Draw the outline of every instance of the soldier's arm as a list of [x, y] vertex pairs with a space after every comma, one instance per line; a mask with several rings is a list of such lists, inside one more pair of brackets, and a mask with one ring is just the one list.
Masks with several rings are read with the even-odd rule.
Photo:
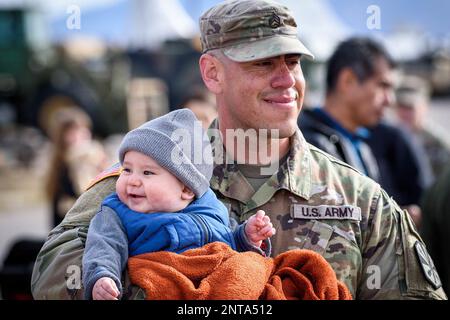
[[31, 285], [32, 294], [35, 299], [83, 299], [84, 293], [81, 276], [82, 272], [81, 266], [85, 243], [89, 225], [91, 219], [97, 213], [104, 198], [115, 190], [116, 177], [110, 177], [98, 183], [81, 195], [66, 216], [61, 224], [52, 230], [37, 257], [33, 271]]
[[397, 204], [382, 190], [373, 199], [366, 232], [363, 238], [362, 251], [363, 264], [357, 292], [357, 299], [447, 299], [443, 290], [437, 272], [421, 238], [417, 232], [413, 223], [407, 212], [401, 210]]

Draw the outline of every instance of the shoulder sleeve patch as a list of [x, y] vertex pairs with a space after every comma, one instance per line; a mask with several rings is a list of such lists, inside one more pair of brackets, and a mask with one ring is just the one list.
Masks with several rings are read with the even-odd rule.
[[89, 190], [91, 188], [96, 184], [101, 181], [109, 177], [118, 176], [121, 174], [122, 170], [120, 163], [116, 163], [96, 176], [89, 184], [85, 191]]
[[434, 264], [424, 245], [420, 241], [416, 241], [415, 245], [414, 245], [416, 253], [420, 262], [421, 267], [425, 277], [430, 284], [436, 289], [440, 288], [442, 286], [441, 281]]

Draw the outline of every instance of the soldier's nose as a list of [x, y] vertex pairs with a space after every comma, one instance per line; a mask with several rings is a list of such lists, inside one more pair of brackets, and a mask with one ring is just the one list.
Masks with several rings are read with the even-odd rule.
[[290, 88], [294, 86], [296, 81], [294, 76], [285, 61], [278, 66], [277, 71], [272, 80], [272, 87], [275, 88]]

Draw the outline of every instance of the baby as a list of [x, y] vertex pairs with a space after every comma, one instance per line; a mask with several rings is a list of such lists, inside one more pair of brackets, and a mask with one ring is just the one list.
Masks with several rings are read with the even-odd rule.
[[[270, 237], [276, 233], [268, 216], [261, 210], [257, 212], [241, 225], [230, 219], [226, 208], [209, 187], [213, 166], [211, 147], [206, 133], [202, 131], [198, 141], [194, 141], [196, 126], [201, 129], [201, 124], [189, 109], [180, 109], [150, 121], [128, 133], [124, 138], [119, 148], [119, 157], [122, 167], [122, 171], [116, 183], [116, 192], [108, 196], [103, 202], [100, 210], [91, 221], [87, 237], [83, 261], [83, 281], [86, 299], [109, 300], [118, 300], [122, 294], [121, 275], [126, 265], [129, 256], [158, 251], [170, 251], [178, 253], [216, 241], [224, 242], [237, 251], [255, 251], [266, 255], [270, 254]], [[202, 161], [194, 161], [194, 153], [199, 151], [193, 146], [201, 141]], [[183, 134], [183, 139], [175, 139], [175, 132]], [[187, 140], [192, 148], [186, 148]]]

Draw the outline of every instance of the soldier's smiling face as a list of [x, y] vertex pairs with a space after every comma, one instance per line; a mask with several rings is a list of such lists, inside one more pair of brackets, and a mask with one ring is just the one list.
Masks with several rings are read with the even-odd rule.
[[223, 67], [219, 69], [220, 91], [218, 98], [219, 116], [221, 121], [227, 128], [280, 129], [280, 138], [285, 138], [293, 135], [297, 127], [297, 118], [303, 103], [305, 87], [305, 81], [300, 63], [300, 55], [286, 55], [243, 63], [234, 62], [224, 56], [221, 60]]

